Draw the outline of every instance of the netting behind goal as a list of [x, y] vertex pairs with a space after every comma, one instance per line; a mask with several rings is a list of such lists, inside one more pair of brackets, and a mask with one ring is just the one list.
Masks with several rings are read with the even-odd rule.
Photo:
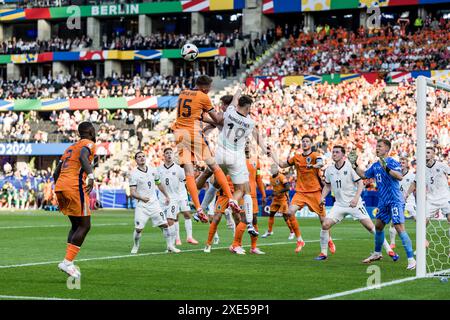
[[417, 166], [417, 172], [416, 176], [417, 186], [416, 192], [417, 214], [416, 242], [417, 262], [417, 277], [432, 276], [450, 276], [450, 224], [444, 214], [440, 210], [430, 217], [428, 225], [426, 223], [426, 218], [429, 213], [425, 211], [430, 207], [426, 199], [426, 161], [425, 157], [426, 153], [426, 145], [432, 145], [438, 148], [437, 156], [440, 161], [446, 162], [449, 160], [443, 158], [443, 151], [448, 149], [448, 145], [439, 145], [445, 142], [432, 130], [430, 121], [434, 121], [433, 127], [436, 128], [436, 118], [439, 123], [438, 127], [445, 127], [447, 123], [445, 119], [449, 116], [450, 110], [449, 97], [450, 99], [450, 85], [446, 83], [437, 82], [421, 76], [417, 80], [417, 146], [416, 150]]

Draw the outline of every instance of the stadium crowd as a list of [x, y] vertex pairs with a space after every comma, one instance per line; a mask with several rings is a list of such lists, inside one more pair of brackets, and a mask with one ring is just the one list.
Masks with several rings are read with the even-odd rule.
[[[267, 142], [277, 150], [280, 158], [284, 159], [300, 148], [301, 135], [310, 134], [315, 138], [315, 148], [324, 155], [327, 164], [331, 163], [331, 147], [336, 144], [344, 145], [348, 150], [357, 148], [360, 157], [366, 164], [375, 160], [375, 147], [378, 137], [385, 137], [393, 141], [392, 156], [407, 155], [412, 160], [415, 143], [415, 86], [407, 83], [401, 84], [397, 87], [388, 87], [382, 80], [371, 85], [362, 78], [351, 82], [343, 82], [339, 84], [317, 84], [313, 86], [304, 85], [300, 87], [294, 85], [282, 88], [273, 83], [268, 86], [250, 84], [245, 93], [253, 97], [252, 117], [257, 121], [259, 128], [267, 138]], [[143, 126], [135, 125], [144, 121], [167, 120], [170, 114], [165, 110], [146, 111], [138, 115], [133, 112], [122, 110], [111, 112], [104, 110], [100, 112], [95, 111], [55, 112], [50, 114], [48, 120], [56, 124], [62, 134], [69, 135], [69, 141], [75, 138], [74, 128], [80, 121], [89, 120], [99, 125], [97, 145], [99, 165], [96, 170], [100, 188], [127, 189], [126, 173], [133, 167], [132, 154], [139, 149], [143, 149], [152, 165], [157, 166], [161, 164], [162, 150], [168, 146], [174, 147], [172, 134], [165, 132], [151, 136], [147, 121]], [[450, 150], [450, 113], [449, 94], [439, 90], [429, 91], [428, 101], [431, 106], [428, 123], [428, 139], [436, 148], [441, 159], [448, 161]], [[15, 127], [20, 122], [24, 128], [30, 119], [39, 122], [39, 117], [34, 113], [9, 113], [0, 115], [3, 121], [2, 131], [5, 137], [5, 119], [7, 119], [7, 128]], [[108, 124], [113, 119], [134, 124], [135, 130], [120, 130]], [[260, 156], [264, 182], [268, 184], [270, 159], [265, 156]], [[214, 151], [217, 129], [209, 135], [211, 147]], [[293, 170], [287, 172], [293, 185]], [[368, 189], [374, 188], [373, 182], [368, 181]], [[107, 166], [100, 166], [110, 159]], [[11, 135], [10, 131], [6, 131], [6, 135]]]
[[87, 36], [82, 36], [81, 38], [77, 37], [73, 38], [64, 39], [57, 37], [51, 39], [46, 41], [42, 40], [25, 41], [20, 38], [12, 37], [11, 40], [0, 42], [0, 54], [30, 54], [46, 52], [67, 51], [78, 51], [86, 49], [91, 47], [92, 43], [92, 39]]
[[43, 99], [50, 98], [96, 98], [138, 96], [155, 96], [178, 95], [184, 88], [193, 86], [194, 77], [206, 71], [195, 70], [191, 70], [183, 76], [168, 76], [162, 75], [148, 71], [142, 77], [137, 74], [135, 76], [120, 74], [122, 75], [115, 74], [111, 77], [104, 79], [95, 78], [93, 74], [88, 75], [75, 73], [65, 75], [61, 73], [54, 77], [50, 74], [45, 77], [38, 77], [34, 75], [30, 78], [26, 77], [15, 80], [6, 80], [0, 79], [0, 99], [12, 99], [21, 98], [28, 99], [39, 98]]
[[[431, 22], [420, 29], [408, 31], [403, 24], [388, 25], [375, 29], [366, 29], [360, 27], [356, 32], [347, 30], [341, 27], [335, 28], [319, 25], [314, 32], [296, 32], [297, 36], [286, 28], [290, 33], [288, 42], [283, 50], [277, 52], [269, 62], [252, 74], [266, 76], [279, 75], [349, 73], [356, 73], [378, 71], [385, 71], [441, 70], [450, 68], [450, 20], [434, 18]], [[282, 31], [279, 26], [276, 34], [281, 35]]]

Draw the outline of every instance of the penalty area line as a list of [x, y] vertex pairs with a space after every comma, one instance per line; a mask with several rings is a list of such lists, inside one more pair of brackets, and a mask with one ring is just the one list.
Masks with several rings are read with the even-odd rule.
[[[155, 255], [160, 255], [169, 254], [164, 251], [162, 252], [153, 252], [137, 254], [132, 254], [113, 256], [109, 256], [90, 258], [81, 259], [77, 259], [76, 262], [96, 261], [101, 260], [105, 260], [122, 259], [127, 258], [148, 256]], [[23, 264], [9, 265], [0, 265], [0, 269], [20, 268], [21, 267], [35, 266], [56, 264], [62, 261], [45, 261], [43, 262], [27, 263]], [[263, 244], [265, 243], [258, 244], [258, 246], [271, 246], [291, 244], [295, 244], [295, 241], [291, 241], [289, 242], [283, 242], [269, 243]], [[196, 249], [192, 249], [182, 250], [180, 254], [190, 252], [196, 252], [203, 251], [203, 248]], [[228, 249], [229, 246], [223, 247], [212, 248], [212, 250], [219, 250]], [[308, 243], [318, 242], [321, 240], [309, 240], [304, 242]], [[246, 245], [242, 247], [250, 247], [250, 245]], [[335, 240], [341, 240], [339, 239], [332, 239]]]
[[429, 278], [450, 272], [450, 268], [446, 270], [439, 271], [429, 274], [423, 278], [413, 277], [409, 277], [405, 278], [382, 283], [379, 285], [369, 286], [341, 292], [333, 294], [326, 295], [314, 298], [308, 300], [326, 300], [351, 295], [357, 293], [363, 292], [390, 286], [399, 284], [416, 280]]

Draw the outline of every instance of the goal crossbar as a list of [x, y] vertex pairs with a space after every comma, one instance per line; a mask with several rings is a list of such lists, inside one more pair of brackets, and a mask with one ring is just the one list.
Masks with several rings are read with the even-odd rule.
[[416, 131], [417, 135], [416, 148], [417, 173], [416, 174], [416, 200], [417, 204], [416, 229], [416, 256], [417, 260], [416, 273], [416, 277], [422, 278], [427, 276], [426, 263], [426, 250], [425, 246], [426, 238], [426, 182], [425, 174], [426, 158], [426, 114], [427, 86], [450, 92], [450, 85], [445, 83], [433, 80], [424, 76], [420, 76], [416, 79], [417, 105], [417, 122]]

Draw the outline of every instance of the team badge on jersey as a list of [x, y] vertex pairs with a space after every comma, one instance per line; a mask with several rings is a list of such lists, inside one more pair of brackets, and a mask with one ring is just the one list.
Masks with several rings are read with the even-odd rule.
[[344, 175], [347, 175], [348, 172], [346, 171], [344, 171]]
[[306, 160], [307, 164], [310, 165], [312, 161], [311, 157], [307, 157]]

